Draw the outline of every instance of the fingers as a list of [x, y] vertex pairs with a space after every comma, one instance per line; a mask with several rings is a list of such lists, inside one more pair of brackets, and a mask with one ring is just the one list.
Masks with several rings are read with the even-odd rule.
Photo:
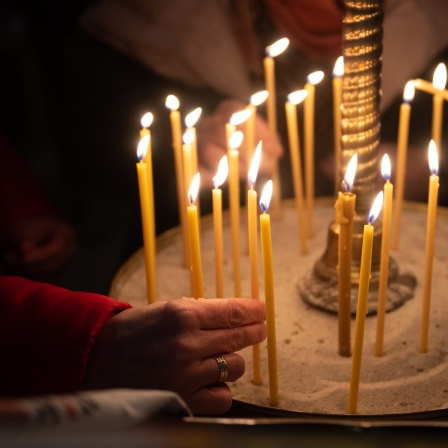
[[230, 329], [223, 329], [202, 331], [197, 338], [197, 346], [196, 350], [204, 357], [211, 356], [217, 352], [228, 353], [241, 350], [246, 347], [262, 342], [266, 337], [266, 327], [264, 323], [258, 323]]
[[232, 398], [230, 388], [225, 384], [217, 384], [215, 385], [206, 387], [198, 390], [188, 397], [184, 397], [185, 400], [194, 414], [199, 415], [214, 415], [221, 414], [229, 410], [232, 405]]
[[235, 298], [231, 299], [216, 299], [198, 300], [194, 302], [197, 308], [196, 313], [200, 329], [205, 330], [209, 329], [232, 328], [258, 323], [264, 322], [265, 318], [265, 306], [262, 301], [249, 299]]
[[[227, 373], [227, 379], [223, 382], [234, 382], [244, 374], [245, 370], [245, 362], [243, 357], [236, 353], [230, 353], [217, 356], [223, 358], [225, 362]], [[219, 364], [215, 358], [212, 356], [204, 359], [201, 363], [199, 373], [203, 381], [203, 384], [209, 385], [220, 382], [220, 371]]]

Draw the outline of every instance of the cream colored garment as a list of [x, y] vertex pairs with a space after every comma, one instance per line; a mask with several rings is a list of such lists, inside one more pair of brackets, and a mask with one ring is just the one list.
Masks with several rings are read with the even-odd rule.
[[[82, 24], [87, 31], [121, 51], [138, 60], [159, 74], [195, 87], [209, 87], [225, 95], [246, 100], [252, 92], [249, 82], [248, 69], [242, 56], [230, 22], [230, 9], [228, 0], [104, 0], [86, 12], [82, 19]], [[439, 52], [448, 46], [448, 0], [385, 0], [382, 85], [383, 95], [381, 105], [382, 109], [387, 108], [395, 97], [401, 95], [406, 81], [418, 75]]]
[[86, 12], [82, 18], [81, 23], [86, 30], [108, 44], [136, 59], [159, 74], [194, 87], [209, 87], [225, 95], [246, 100], [252, 92], [250, 87], [247, 68], [242, 56], [229, 19], [229, 5], [227, 0], [105, 0], [95, 5]]

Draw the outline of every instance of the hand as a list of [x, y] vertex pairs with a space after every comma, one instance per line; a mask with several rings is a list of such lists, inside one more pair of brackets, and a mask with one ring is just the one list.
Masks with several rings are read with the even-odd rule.
[[[237, 100], [223, 100], [212, 114], [202, 117], [198, 126], [198, 156], [201, 174], [201, 183], [204, 185], [211, 185], [213, 176], [215, 176], [220, 159], [227, 154], [226, 134], [225, 125], [229, 120], [232, 114], [239, 111], [244, 110], [246, 105], [242, 102]], [[259, 173], [268, 176], [273, 175], [277, 159], [283, 155], [283, 149], [279, 136], [271, 133], [266, 122], [261, 116], [257, 115], [255, 121], [255, 146], [261, 140], [263, 143], [261, 163]], [[240, 179], [246, 179], [249, 166], [251, 161], [246, 161], [246, 143], [244, 139], [239, 149], [240, 173]], [[245, 132], [245, 125], [244, 123], [236, 128]]]
[[225, 383], [218, 383], [219, 375], [218, 362], [212, 357], [218, 355], [223, 356], [228, 366], [229, 381], [234, 381], [243, 375], [245, 368], [244, 359], [235, 352], [247, 346], [261, 342], [266, 336], [264, 302], [250, 299], [202, 299], [182, 298], [143, 307], [125, 310], [111, 318], [100, 332], [92, 348], [87, 365], [84, 385], [87, 389], [120, 388], [162, 389], [177, 392], [196, 414], [221, 414], [231, 407], [231, 391]]
[[76, 248], [75, 237], [75, 232], [71, 225], [57, 217], [42, 216], [30, 218], [14, 223], [14, 227], [5, 232], [2, 236], [3, 241], [3, 262], [8, 268], [21, 273], [29, 277], [41, 280], [50, 275], [58, 272], [68, 261], [74, 253]]

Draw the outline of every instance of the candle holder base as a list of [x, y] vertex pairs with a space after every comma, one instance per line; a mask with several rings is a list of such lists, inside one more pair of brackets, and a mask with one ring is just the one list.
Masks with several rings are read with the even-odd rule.
[[[299, 296], [307, 303], [320, 310], [336, 314], [338, 313], [338, 281], [337, 270], [328, 266], [320, 259], [315, 265], [311, 273], [301, 280], [298, 285]], [[415, 276], [411, 273], [405, 273], [399, 274], [397, 262], [391, 257], [389, 261], [389, 274], [388, 287], [386, 297], [386, 313], [398, 308], [413, 297], [417, 281]], [[378, 303], [378, 291], [379, 277], [378, 272], [372, 272], [369, 290], [368, 305], [368, 311], [370, 315], [376, 314]], [[358, 284], [353, 284], [351, 290], [351, 314], [356, 316], [358, 293]]]

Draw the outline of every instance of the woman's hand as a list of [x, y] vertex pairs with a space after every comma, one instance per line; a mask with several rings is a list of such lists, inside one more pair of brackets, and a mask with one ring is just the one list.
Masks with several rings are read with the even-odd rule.
[[244, 359], [235, 352], [262, 341], [266, 337], [264, 303], [258, 300], [246, 299], [202, 299], [182, 298], [143, 307], [125, 310], [111, 318], [99, 333], [90, 353], [85, 376], [85, 387], [89, 389], [112, 388], [131, 388], [172, 390], [178, 393], [196, 414], [221, 414], [231, 407], [231, 391], [225, 383], [219, 382], [220, 376], [218, 363], [214, 356], [224, 357], [228, 370], [228, 381], [236, 381], [245, 371]]

